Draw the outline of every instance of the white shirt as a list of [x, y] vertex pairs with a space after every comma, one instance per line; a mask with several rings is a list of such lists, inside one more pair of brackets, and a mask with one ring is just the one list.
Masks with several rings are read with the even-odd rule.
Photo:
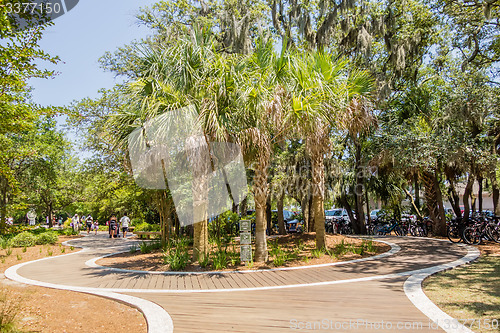
[[130, 220], [127, 216], [123, 216], [120, 221], [120, 222], [123, 228], [124, 227], [128, 227], [130, 222]]

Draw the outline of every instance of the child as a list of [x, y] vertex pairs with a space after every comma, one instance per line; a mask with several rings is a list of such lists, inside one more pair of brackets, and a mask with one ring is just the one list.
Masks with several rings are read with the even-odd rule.
[[99, 228], [99, 224], [97, 220], [98, 219], [96, 219], [93, 224], [93, 228], [95, 231], [95, 235], [97, 235], [97, 232]]

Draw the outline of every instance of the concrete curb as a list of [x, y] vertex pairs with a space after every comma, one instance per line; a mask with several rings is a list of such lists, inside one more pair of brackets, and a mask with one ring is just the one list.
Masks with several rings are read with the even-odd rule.
[[[164, 308], [152, 302], [133, 296], [118, 294], [114, 289], [106, 289], [78, 287], [48, 283], [38, 281], [25, 278], [16, 273], [18, 269], [30, 263], [48, 260], [56, 258], [57, 257], [48, 257], [24, 263], [9, 267], [5, 272], [5, 276], [9, 279], [25, 284], [49, 288], [63, 290], [86, 293], [108, 298], [126, 303], [136, 308], [144, 314], [148, 325], [148, 333], [169, 333], [173, 332], [173, 322], [171, 318]], [[64, 255], [58, 257], [74, 255], [88, 250], [87, 248], [83, 248], [83, 250], [76, 252]]]
[[[439, 272], [460, 266], [475, 260], [480, 256], [480, 251], [477, 249], [471, 246], [463, 244], [456, 244], [466, 248], [468, 251], [467, 255], [462, 258], [450, 263], [423, 269], [420, 273], [414, 274], [404, 282], [404, 292], [411, 302], [424, 314], [447, 333], [471, 333], [472, 331], [464, 326], [462, 326], [453, 318], [443, 311], [426, 296], [422, 288], [423, 281], [428, 277]], [[439, 240], [443, 242], [447, 240]]]

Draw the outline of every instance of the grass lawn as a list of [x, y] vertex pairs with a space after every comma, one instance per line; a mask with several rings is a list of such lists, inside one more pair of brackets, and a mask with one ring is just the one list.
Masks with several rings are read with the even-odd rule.
[[[466, 323], [466, 326], [476, 332], [500, 332], [500, 253], [489, 255], [481, 256], [479, 260], [471, 264], [437, 274], [425, 280], [423, 285], [424, 290], [428, 297], [444, 311], [453, 317], [462, 321], [466, 319], [473, 319], [477, 321], [471, 326], [471, 320]], [[493, 321], [494, 325], [490, 325]]]

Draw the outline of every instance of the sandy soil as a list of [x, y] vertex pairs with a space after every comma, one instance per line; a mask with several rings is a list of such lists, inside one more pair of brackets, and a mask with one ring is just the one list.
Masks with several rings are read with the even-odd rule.
[[60, 243], [72, 238], [61, 236], [59, 244], [50, 246], [46, 245], [27, 248], [25, 253], [22, 248], [12, 248], [12, 252], [8, 257], [5, 250], [0, 250], [0, 308], [0, 312], [10, 309], [18, 312], [16, 317], [17, 327], [23, 331], [30, 332], [71, 333], [77, 332], [116, 333], [127, 331], [136, 333], [147, 332], [147, 324], [141, 312], [129, 306], [107, 299], [86, 294], [39, 287], [28, 286], [7, 280], [2, 273], [9, 267], [24, 262], [43, 258], [50, 255], [55, 256], [74, 252], [80, 249], [62, 246]]
[[[265, 269], [280, 267], [291, 267], [329, 263], [354, 259], [371, 256], [391, 250], [389, 245], [373, 241], [373, 252], [366, 252], [362, 255], [350, 253], [346, 253], [341, 255], [337, 253], [333, 256], [325, 254], [317, 258], [312, 255], [312, 251], [315, 247], [315, 235], [311, 233], [305, 234], [280, 236], [275, 239], [268, 241], [272, 243], [277, 242], [283, 250], [292, 252], [300, 246], [302, 250], [297, 252], [298, 259], [289, 261], [280, 266], [274, 264], [274, 258], [271, 254], [267, 263], [254, 263], [250, 269]], [[104, 258], [97, 261], [97, 264], [116, 268], [147, 271], [166, 271], [170, 270], [169, 265], [164, 264], [163, 259], [163, 254], [161, 249], [148, 254], [142, 254], [139, 250], [133, 253], [128, 252]], [[364, 242], [361, 240], [338, 235], [326, 235], [327, 247], [335, 252], [335, 247], [343, 241], [349, 247], [350, 245], [359, 246]], [[197, 264], [189, 264], [184, 271], [210, 271], [216, 270], [211, 267], [202, 268]], [[229, 264], [227, 268], [222, 270], [242, 270], [249, 269], [243, 264], [233, 265]], [[229, 245], [227, 250], [239, 253], [239, 243], [235, 242], [234, 246]], [[212, 252], [217, 247], [212, 244]], [[271, 246], [267, 248], [271, 251]], [[191, 248], [188, 252], [192, 253]]]

